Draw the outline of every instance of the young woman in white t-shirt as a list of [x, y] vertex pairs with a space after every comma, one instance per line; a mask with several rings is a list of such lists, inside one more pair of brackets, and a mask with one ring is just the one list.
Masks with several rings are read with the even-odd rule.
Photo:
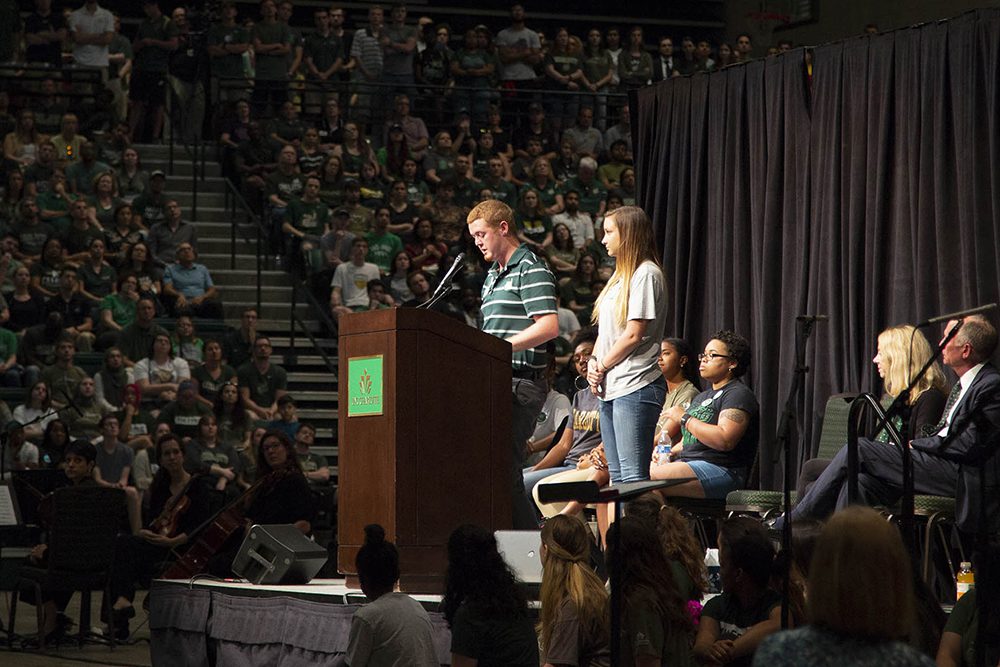
[[601, 432], [612, 483], [648, 480], [655, 427], [666, 393], [666, 383], [657, 363], [666, 320], [665, 280], [656, 257], [656, 247], [651, 221], [642, 209], [629, 206], [617, 209], [605, 218], [603, 243], [616, 262], [615, 271], [596, 301], [592, 319], [598, 326], [598, 338], [588, 366], [587, 379], [593, 392], [601, 398], [600, 411]]

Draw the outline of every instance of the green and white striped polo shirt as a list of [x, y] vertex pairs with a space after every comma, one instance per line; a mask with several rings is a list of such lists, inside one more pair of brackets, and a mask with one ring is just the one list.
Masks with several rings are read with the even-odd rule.
[[[555, 277], [541, 260], [522, 243], [514, 252], [505, 268], [501, 271], [498, 263], [494, 263], [487, 275], [482, 291], [483, 331], [499, 338], [507, 339], [529, 327], [537, 316], [557, 313]], [[512, 366], [513, 370], [543, 370], [548, 362], [544, 345], [512, 354]]]

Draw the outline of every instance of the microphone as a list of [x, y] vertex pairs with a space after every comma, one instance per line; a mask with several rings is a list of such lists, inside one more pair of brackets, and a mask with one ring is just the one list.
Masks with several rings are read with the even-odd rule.
[[454, 277], [464, 266], [463, 262], [465, 257], [465, 253], [459, 253], [438, 285], [437, 289], [433, 293], [432, 298], [438, 295], [442, 290], [451, 285], [452, 280]]
[[918, 329], [933, 325], [947, 322], [951, 320], [958, 320], [968, 316], [987, 312], [997, 308], [997, 303], [992, 303], [986, 305], [946, 314], [930, 318], [916, 325]]
[[800, 315], [796, 317], [796, 321], [805, 322], [811, 322], [828, 321], [829, 317], [826, 315]]
[[65, 389], [58, 388], [58, 392], [65, 400], [67, 406], [71, 408], [76, 412], [79, 417], [83, 417], [83, 413], [73, 399]]

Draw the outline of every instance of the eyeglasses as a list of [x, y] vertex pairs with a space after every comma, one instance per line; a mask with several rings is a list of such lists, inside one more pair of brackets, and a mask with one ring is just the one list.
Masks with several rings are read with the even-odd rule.
[[700, 353], [696, 356], [700, 362], [711, 361], [715, 360], [717, 358], [721, 358], [732, 359], [731, 355], [726, 355], [712, 352], [710, 353]]

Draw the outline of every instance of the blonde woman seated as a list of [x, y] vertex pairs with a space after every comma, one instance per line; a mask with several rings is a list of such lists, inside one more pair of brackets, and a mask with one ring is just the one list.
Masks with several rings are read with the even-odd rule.
[[821, 667], [825, 666], [850, 667], [865, 665], [931, 667], [935, 662], [905, 642], [914, 624], [916, 611], [910, 561], [897, 528], [872, 509], [854, 506], [833, 515], [824, 528], [817, 543], [810, 571], [807, 604], [810, 623], [805, 627], [775, 634], [762, 642], [753, 660], [753, 665], [772, 667], [795, 666]]
[[586, 527], [574, 518], [563, 516], [555, 516], [545, 524], [541, 532], [541, 561], [544, 567], [540, 594], [541, 614], [537, 628], [544, 665], [589, 665], [593, 667], [610, 665], [610, 625], [608, 595], [603, 583], [589, 564], [591, 538]]
[[[873, 360], [883, 381], [887, 397], [894, 397], [906, 389], [908, 376], [912, 377], [932, 356], [932, 349], [927, 339], [909, 324], [888, 328], [879, 335], [876, 355]], [[885, 432], [878, 432], [873, 439], [860, 437], [858, 451], [861, 470], [859, 477], [859, 503], [871, 506], [891, 506], [899, 496], [899, 459]], [[818, 460], [805, 463], [802, 476], [817, 475], [813, 484], [801, 495], [791, 514], [792, 520], [811, 519], [823, 520], [834, 511], [847, 506], [847, 449], [845, 445], [831, 461]], [[893, 419], [893, 425], [904, 443], [926, 436], [925, 429], [933, 433], [938, 431], [946, 403], [945, 380], [941, 367], [935, 364], [906, 398], [910, 408], [910, 418], [905, 425], [899, 417]], [[955, 495], [956, 473], [955, 463], [914, 450], [913, 461], [915, 492], [919, 494], [950, 496]], [[959, 336], [968, 331], [977, 331], [981, 326], [970, 318]]]
[[[883, 383], [884, 396], [881, 403], [886, 407], [908, 386], [909, 382], [932, 356], [933, 351], [924, 334], [909, 324], [887, 328], [878, 335], [876, 353], [872, 360]], [[939, 363], [935, 363], [910, 392], [906, 402], [909, 408], [909, 417], [906, 423], [897, 415], [893, 420], [893, 426], [905, 442], [921, 437], [925, 428], [933, 427], [940, 420], [946, 401], [948, 390], [947, 381]], [[804, 496], [813, 483], [831, 463], [830, 459], [816, 458], [805, 462], [799, 476], [798, 493], [800, 498]], [[883, 429], [876, 436], [876, 441], [889, 442], [887, 434]]]

